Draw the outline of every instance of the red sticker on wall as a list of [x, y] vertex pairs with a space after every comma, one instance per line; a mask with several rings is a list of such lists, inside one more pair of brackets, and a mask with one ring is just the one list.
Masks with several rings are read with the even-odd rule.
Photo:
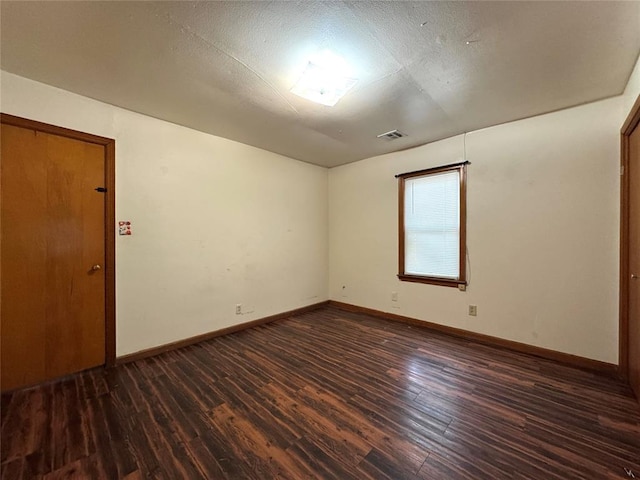
[[118, 224], [119, 225], [118, 229], [119, 235], [123, 236], [124, 235], [132, 235], [131, 226], [131, 222], [129, 221], [119, 221]]

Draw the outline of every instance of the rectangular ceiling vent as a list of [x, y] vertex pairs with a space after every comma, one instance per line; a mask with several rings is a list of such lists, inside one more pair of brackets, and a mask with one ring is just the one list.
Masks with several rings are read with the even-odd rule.
[[377, 138], [381, 138], [389, 140], [394, 140], [399, 138], [406, 137], [407, 135], [397, 130], [393, 130], [379, 135], [377, 135]]

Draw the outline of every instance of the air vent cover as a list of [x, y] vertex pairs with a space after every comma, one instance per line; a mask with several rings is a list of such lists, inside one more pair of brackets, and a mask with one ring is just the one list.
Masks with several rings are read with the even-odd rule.
[[394, 140], [399, 138], [406, 137], [407, 135], [397, 130], [393, 130], [379, 135], [377, 135], [377, 138], [381, 138], [389, 140]]

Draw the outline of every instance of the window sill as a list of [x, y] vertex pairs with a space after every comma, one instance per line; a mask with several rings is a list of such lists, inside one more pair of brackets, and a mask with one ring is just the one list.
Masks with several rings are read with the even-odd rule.
[[463, 280], [456, 280], [434, 277], [421, 276], [415, 275], [399, 274], [398, 276], [399, 280], [404, 281], [429, 284], [435, 285], [452, 287], [459, 288], [460, 284], [466, 286], [467, 282]]

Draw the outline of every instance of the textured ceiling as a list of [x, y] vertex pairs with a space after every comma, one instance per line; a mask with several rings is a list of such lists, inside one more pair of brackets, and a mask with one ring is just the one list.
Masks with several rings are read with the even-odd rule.
[[[640, 50], [640, 2], [266, 2], [1, 2], [1, 66], [4, 70], [135, 111], [316, 164], [332, 166], [445, 138], [456, 134], [621, 94]], [[327, 48], [347, 60], [358, 83], [335, 107], [322, 106], [296, 96], [289, 91], [313, 55]], [[377, 139], [375, 135], [397, 128], [408, 136], [392, 141]]]

